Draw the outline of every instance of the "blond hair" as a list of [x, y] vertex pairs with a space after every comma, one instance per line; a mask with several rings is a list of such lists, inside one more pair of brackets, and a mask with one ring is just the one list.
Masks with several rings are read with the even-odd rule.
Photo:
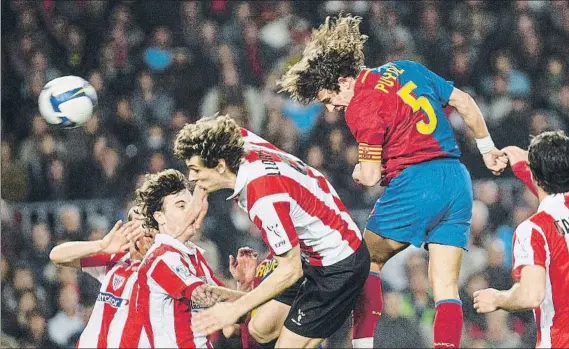
[[279, 92], [288, 92], [293, 99], [305, 103], [312, 101], [320, 90], [325, 89], [339, 91], [338, 78], [357, 75], [364, 64], [364, 56], [363, 47], [368, 37], [360, 33], [359, 26], [362, 18], [348, 14], [341, 14], [337, 17], [327, 17], [324, 23], [317, 29], [313, 30], [310, 42], [305, 47], [301, 60], [292, 66], [288, 70], [277, 83], [281, 88]]
[[220, 116], [215, 116], [205, 118], [193, 124], [187, 124], [179, 132], [176, 138], [174, 148], [174, 152], [177, 157], [183, 160], [187, 160], [196, 155], [200, 157], [204, 163], [206, 167], [211, 168], [216, 167], [220, 160], [224, 159], [229, 169], [236, 173], [239, 167], [244, 150], [243, 149], [244, 143], [241, 133], [241, 129], [233, 119], [226, 115]]

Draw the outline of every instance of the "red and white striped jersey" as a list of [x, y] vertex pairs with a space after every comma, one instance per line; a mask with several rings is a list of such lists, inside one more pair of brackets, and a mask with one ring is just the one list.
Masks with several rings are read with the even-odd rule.
[[326, 266], [334, 264], [350, 256], [361, 244], [362, 234], [333, 187], [320, 172], [306, 165], [299, 159], [280, 150], [261, 138], [247, 131], [245, 138], [245, 149], [246, 153], [238, 171], [234, 193], [228, 199], [238, 197], [238, 205], [247, 212], [251, 220], [261, 231], [264, 241], [274, 255], [282, 255], [300, 243], [303, 258], [314, 266]]
[[141, 262], [130, 260], [130, 254], [122, 253], [118, 254], [99, 254], [84, 258], [80, 260], [82, 270], [94, 277], [101, 282], [101, 288], [88, 323], [83, 332], [77, 344], [77, 348], [129, 348], [134, 347], [143, 348], [149, 346], [146, 336], [142, 333], [142, 327], [136, 319], [136, 314], [129, 313], [129, 308], [133, 287], [137, 279], [137, 273], [132, 269]]
[[220, 284], [200, 252], [195, 247], [187, 246], [167, 234], [158, 234], [155, 238], [155, 242], [147, 253], [139, 269], [139, 278], [136, 290], [136, 308], [143, 320], [145, 332], [152, 348], [211, 348], [212, 346], [205, 334], [193, 331], [192, 316], [205, 309], [191, 300], [191, 295], [195, 288], [205, 283], [216, 285]]
[[544, 267], [546, 271], [546, 292], [544, 301], [534, 312], [537, 328], [537, 348], [569, 348], [569, 209], [569, 193], [547, 196], [539, 205], [538, 212], [524, 222], [515, 230], [513, 246], [513, 269], [512, 274], [515, 280], [520, 278], [522, 268], [527, 265], [536, 265]]

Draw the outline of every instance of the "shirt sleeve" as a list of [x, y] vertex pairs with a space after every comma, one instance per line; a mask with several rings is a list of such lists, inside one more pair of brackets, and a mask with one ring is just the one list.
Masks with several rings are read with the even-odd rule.
[[512, 165], [512, 170], [515, 176], [524, 183], [529, 190], [537, 197], [537, 190], [532, 180], [531, 171], [530, 171], [528, 163], [524, 161], [520, 161]]
[[101, 282], [105, 276], [108, 270], [115, 264], [123, 257], [125, 256], [126, 252], [112, 254], [100, 253], [102, 254], [97, 254], [86, 257], [80, 259], [81, 270], [85, 272]]
[[181, 255], [177, 253], [168, 251], [158, 258], [157, 258], [149, 272], [148, 278], [154, 282], [158, 287], [156, 291], [164, 293], [175, 299], [186, 298], [190, 298], [193, 290], [204, 283], [204, 281], [191, 272], [189, 266], [186, 261], [182, 260]]
[[299, 238], [291, 216], [291, 208], [294, 204], [285, 185], [278, 176], [266, 176], [256, 180], [255, 186], [248, 185], [247, 192], [248, 209], [250, 218], [260, 230], [264, 241], [274, 255], [281, 255], [289, 251], [299, 244]]
[[443, 106], [447, 106], [450, 96], [454, 89], [454, 82], [446, 80], [437, 74], [433, 72], [420, 63], [414, 62], [414, 63], [419, 71], [421, 73], [432, 83], [432, 87], [436, 94], [437, 99]]
[[515, 280], [519, 280], [521, 275], [521, 271], [525, 265], [537, 265], [545, 268], [546, 264], [546, 245], [547, 243], [542, 233], [530, 222], [526, 221], [520, 225], [514, 234], [513, 241], [513, 265], [512, 276]]
[[356, 100], [354, 106], [346, 114], [346, 121], [351, 132], [358, 143], [359, 161], [381, 162], [382, 149], [385, 137], [385, 129], [386, 129], [384, 117], [379, 109], [375, 100], [373, 95], [369, 92], [363, 90], [362, 94], [369, 94], [368, 96], [364, 95]]

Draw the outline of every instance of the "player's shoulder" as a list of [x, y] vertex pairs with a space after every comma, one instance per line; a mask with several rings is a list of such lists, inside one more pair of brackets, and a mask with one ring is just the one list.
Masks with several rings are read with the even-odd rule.
[[160, 261], [169, 262], [167, 261], [177, 260], [183, 256], [183, 252], [179, 250], [172, 246], [165, 244], [159, 244], [155, 243], [147, 253], [141, 265], [141, 269], [149, 269]]
[[548, 219], [548, 215], [544, 212], [540, 211], [533, 214], [528, 218], [518, 225], [516, 229], [516, 234], [519, 236], [531, 236], [532, 232], [535, 231], [545, 236], [545, 230], [547, 223]]

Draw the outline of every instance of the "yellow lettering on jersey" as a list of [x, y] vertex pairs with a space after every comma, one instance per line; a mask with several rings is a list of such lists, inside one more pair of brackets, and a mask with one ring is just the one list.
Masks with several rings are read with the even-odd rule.
[[412, 108], [413, 112], [417, 112], [420, 108], [424, 111], [427, 117], [428, 121], [426, 122], [422, 120], [416, 123], [416, 127], [419, 133], [426, 135], [432, 134], [435, 130], [438, 122], [436, 114], [430, 102], [426, 97], [422, 96], [416, 98], [411, 95], [411, 92], [418, 86], [412, 81], [407, 82], [397, 93], [404, 102]]
[[385, 72], [384, 72], [374, 88], [381, 91], [385, 93], [389, 93], [389, 87], [393, 87], [395, 85], [395, 81], [399, 75], [401, 75], [404, 71], [404, 69], [399, 69], [395, 66], [393, 64], [389, 64]]

